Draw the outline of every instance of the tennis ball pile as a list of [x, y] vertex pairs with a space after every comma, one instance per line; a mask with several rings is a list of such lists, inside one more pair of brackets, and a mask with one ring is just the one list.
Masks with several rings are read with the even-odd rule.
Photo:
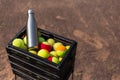
[[44, 37], [40, 36], [38, 39], [39, 45], [38, 44], [39, 49], [37, 51], [33, 50], [27, 49], [27, 38], [25, 35], [22, 40], [22, 38], [17, 38], [13, 40], [12, 45], [22, 49], [25, 49], [29, 51], [27, 52], [31, 52], [29, 53], [34, 54], [38, 56], [48, 60], [54, 63], [59, 64], [62, 60], [64, 56], [65, 56], [67, 52], [70, 48], [70, 45], [64, 45], [64, 44], [60, 42], [56, 42], [54, 39], [50, 38], [47, 39], [47, 41]]

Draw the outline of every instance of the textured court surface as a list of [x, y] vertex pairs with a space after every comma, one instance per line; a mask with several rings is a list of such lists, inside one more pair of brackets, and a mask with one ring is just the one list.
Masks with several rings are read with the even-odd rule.
[[[0, 80], [13, 80], [14, 76], [11, 70], [6, 51], [5, 52], [5, 47], [8, 41], [21, 29], [26, 25], [27, 17], [27, 10], [30, 8], [34, 10], [37, 23], [38, 27], [55, 33], [75, 40], [78, 42], [78, 45], [74, 73], [74, 80], [120, 80], [120, 0], [0, 0]], [[17, 78], [16, 80], [24, 80], [18, 77]], [[71, 76], [68, 80], [72, 80]]]

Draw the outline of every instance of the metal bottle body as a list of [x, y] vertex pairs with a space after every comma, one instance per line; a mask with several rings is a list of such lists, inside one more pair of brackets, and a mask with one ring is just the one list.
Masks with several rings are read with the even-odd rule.
[[34, 14], [32, 10], [28, 10], [28, 16], [27, 29], [27, 38], [28, 42], [27, 40], [28, 44], [28, 48], [33, 49], [37, 49], [38, 47], [38, 39], [37, 30], [37, 26], [35, 21]]

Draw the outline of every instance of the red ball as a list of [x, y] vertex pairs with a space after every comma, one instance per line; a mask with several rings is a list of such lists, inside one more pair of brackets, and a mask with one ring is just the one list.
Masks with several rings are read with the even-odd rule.
[[49, 51], [49, 53], [52, 49], [52, 46], [42, 43], [40, 45], [40, 49], [45, 49]]
[[51, 56], [47, 58], [49, 61], [52, 61], [52, 57]]

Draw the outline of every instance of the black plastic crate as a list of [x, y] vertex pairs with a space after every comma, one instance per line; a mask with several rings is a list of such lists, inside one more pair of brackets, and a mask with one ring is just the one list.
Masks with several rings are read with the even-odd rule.
[[26, 27], [24, 27], [20, 32], [16, 34], [16, 35], [13, 39], [8, 42], [10, 43], [8, 43], [6, 48], [11, 65], [13, 72], [18, 75], [22, 77], [22, 78], [34, 80], [67, 80], [72, 71], [73, 71], [75, 58], [77, 43], [73, 40], [71, 40], [67, 38], [61, 36], [42, 29], [38, 29], [38, 31], [40, 31], [42, 36], [47, 39], [49, 38], [53, 38], [56, 41], [62, 42], [65, 45], [69, 45], [71, 46], [69, 50], [64, 57], [62, 61], [58, 64], [56, 64], [40, 57], [36, 55], [30, 53], [26, 50], [21, 49], [14, 46], [12, 46], [12, 41], [16, 38], [22, 38], [26, 33]]

